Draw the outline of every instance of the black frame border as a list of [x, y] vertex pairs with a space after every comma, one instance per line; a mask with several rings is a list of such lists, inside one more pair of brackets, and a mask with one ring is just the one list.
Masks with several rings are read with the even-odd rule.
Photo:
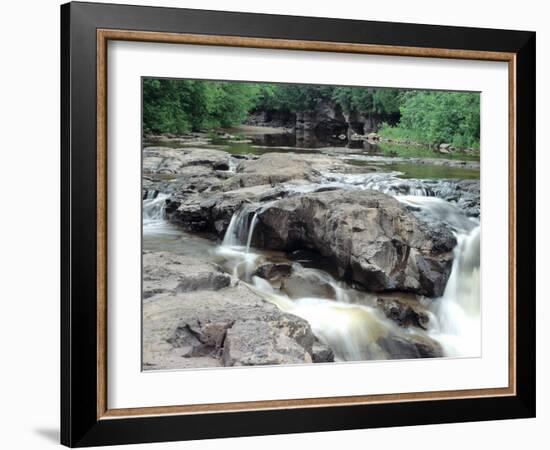
[[[61, 6], [61, 406], [61, 443], [71, 447], [307, 432], [535, 417], [536, 408], [535, 340], [535, 32], [319, 18], [74, 2]], [[97, 262], [96, 189], [96, 29], [112, 29], [318, 41], [505, 52], [516, 53], [516, 299], [516, 396], [420, 401], [394, 403], [199, 414], [97, 419]]]

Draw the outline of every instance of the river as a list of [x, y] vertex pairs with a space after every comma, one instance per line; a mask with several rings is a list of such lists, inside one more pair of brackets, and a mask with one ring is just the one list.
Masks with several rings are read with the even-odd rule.
[[[405, 338], [432, 339], [440, 343], [444, 357], [466, 357], [479, 356], [481, 335], [479, 279], [480, 226], [479, 219], [455, 200], [460, 180], [479, 180], [479, 168], [475, 168], [475, 158], [455, 156], [451, 163], [441, 160], [428, 164], [422, 161], [424, 148], [417, 150], [418, 155], [398, 156], [378, 148], [355, 148], [341, 153], [319, 148], [297, 147], [296, 142], [263, 136], [248, 136], [244, 143], [215, 140], [204, 147], [221, 149], [235, 155], [294, 152], [334, 154], [334, 158], [359, 166], [365, 162], [380, 167], [378, 172], [324, 173], [322, 182], [287, 187], [300, 193], [335, 187], [352, 190], [376, 190], [393, 196], [423, 220], [442, 223], [451, 228], [457, 240], [451, 274], [441, 297], [436, 299], [416, 298], [429, 318], [427, 327], [403, 327], [386, 317], [376, 305], [377, 296], [339, 279], [331, 267], [308, 257], [292, 258], [284, 253], [253, 248], [254, 234], [259, 213], [270, 205], [269, 201], [246, 204], [235, 212], [222, 240], [206, 235], [187, 232], [165, 221], [163, 211], [169, 194], [149, 191], [143, 201], [143, 250], [166, 251], [184, 255], [202, 255], [222, 266], [226, 272], [247, 285], [262, 297], [282, 310], [307, 320], [317, 338], [333, 350], [336, 362], [392, 358], [392, 349], [377, 346], [378, 337], [389, 333]], [[258, 266], [267, 261], [290, 264], [308, 284], [302, 296], [292, 298], [280, 290], [277, 284], [255, 275]], [[330, 286], [330, 296], [308, 291], [308, 285]], [[236, 157], [229, 170], [234, 171], [239, 161]], [[479, 203], [479, 192], [473, 194]]]

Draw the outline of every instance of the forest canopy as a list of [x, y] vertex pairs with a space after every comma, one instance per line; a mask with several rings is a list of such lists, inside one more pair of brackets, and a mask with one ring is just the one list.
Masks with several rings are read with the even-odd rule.
[[236, 82], [196, 80], [143, 79], [143, 133], [181, 133], [235, 126], [242, 123], [250, 113], [262, 111], [291, 113], [313, 112], [323, 101], [338, 105], [345, 114], [359, 114], [365, 117], [375, 117], [381, 121], [397, 117], [393, 124], [383, 123], [378, 132], [387, 137], [410, 139], [427, 144], [447, 142], [459, 147], [479, 147], [480, 127], [480, 97], [478, 93], [414, 90], [386, 88], [342, 87], [337, 86]]

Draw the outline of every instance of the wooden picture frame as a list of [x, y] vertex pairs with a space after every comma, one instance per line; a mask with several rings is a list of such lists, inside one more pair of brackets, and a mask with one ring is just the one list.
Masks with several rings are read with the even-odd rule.
[[[61, 189], [62, 218], [61, 241], [61, 357], [61, 442], [69, 446], [84, 446], [351, 429], [360, 428], [535, 417], [535, 176], [535, 33], [529, 32], [359, 21], [85, 3], [76, 2], [61, 6], [61, 120]], [[107, 404], [106, 317], [107, 231], [106, 227], [107, 121], [106, 113], [107, 45], [108, 40], [116, 40], [352, 53], [504, 61], [509, 67], [509, 274], [509, 383], [507, 388], [377, 395], [209, 404], [197, 406], [183, 405], [127, 409], [109, 409]]]

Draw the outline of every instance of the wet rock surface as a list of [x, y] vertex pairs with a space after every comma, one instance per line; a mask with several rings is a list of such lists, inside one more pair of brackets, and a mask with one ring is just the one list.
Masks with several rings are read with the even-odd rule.
[[452, 234], [445, 229], [433, 230], [419, 220], [394, 198], [375, 191], [354, 191], [336, 190], [301, 195], [277, 201], [259, 215], [258, 240], [264, 248], [290, 251], [300, 247], [311, 248], [334, 260], [342, 276], [347, 277], [373, 291], [401, 290], [434, 297], [441, 295], [449, 276], [452, 262], [452, 250], [456, 242]]
[[421, 305], [419, 301], [415, 299], [407, 299], [393, 298], [377, 298], [377, 305], [384, 313], [388, 318], [396, 322], [399, 326], [404, 327], [415, 326], [426, 330], [429, 322], [429, 316], [425, 307]]
[[[344, 159], [358, 150], [339, 147], [320, 149], [307, 153], [228, 154], [223, 145], [213, 146], [210, 137], [199, 133], [181, 137], [156, 137], [160, 143], [144, 147], [143, 172], [143, 199], [155, 198], [159, 193], [166, 194], [161, 216], [185, 231], [211, 234], [223, 239], [235, 214], [241, 214], [244, 225], [240, 242], [244, 243], [256, 215], [255, 231], [250, 237], [252, 247], [285, 252], [286, 258], [259, 257], [248, 277], [259, 277], [269, 283], [276, 294], [295, 302], [306, 297], [316, 297], [337, 303], [338, 293], [335, 284], [304, 271], [300, 264], [322, 265], [324, 270], [361, 292], [374, 293], [374, 308], [382, 319], [396, 325], [388, 326], [368, 344], [360, 340], [367, 358], [390, 358], [395, 359], [443, 356], [443, 347], [424, 332], [430, 325], [427, 310], [417, 300], [405, 301], [399, 293], [406, 292], [416, 296], [439, 297], [443, 294], [451, 269], [455, 244], [454, 232], [469, 230], [477, 223], [456, 214], [457, 209], [476, 219], [480, 213], [479, 180], [439, 179], [406, 179], [386, 172], [383, 165], [353, 165]], [[241, 275], [241, 271], [234, 272], [211, 255], [178, 256], [169, 252], [145, 252], [143, 256], [143, 366], [144, 370], [207, 367], [329, 362], [345, 353], [320, 341], [306, 319], [284, 311], [226, 272]], [[477, 169], [480, 163], [437, 158], [407, 158], [410, 163], [470, 169]], [[413, 201], [416, 195], [447, 203], [448, 214], [437, 205]], [[334, 134], [335, 146], [339, 139], [330, 116], [323, 125], [325, 132]], [[227, 134], [228, 143], [246, 141]], [[303, 118], [305, 131], [310, 121]]]
[[409, 335], [405, 337], [401, 335], [391, 335], [384, 338], [380, 338], [377, 342], [378, 346], [389, 355], [389, 359], [405, 359], [430, 358], [443, 357], [443, 352], [441, 347], [435, 340], [425, 337], [417, 335]]
[[216, 290], [200, 290], [178, 293], [167, 291], [143, 299], [143, 369], [175, 369], [211, 366], [290, 364], [313, 362], [312, 349], [315, 338], [308, 323], [301, 318], [282, 312], [275, 306], [267, 302], [244, 285], [239, 284], [233, 287], [226, 287]]

